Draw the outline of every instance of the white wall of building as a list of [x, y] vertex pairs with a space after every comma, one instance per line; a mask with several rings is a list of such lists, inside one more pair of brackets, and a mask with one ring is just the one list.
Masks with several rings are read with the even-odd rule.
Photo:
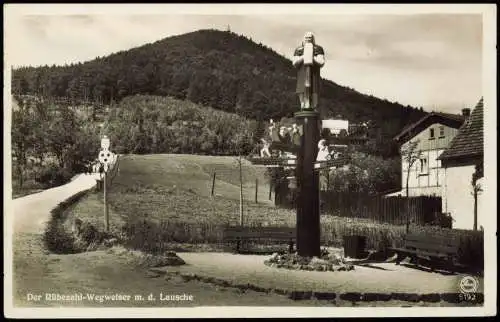
[[[441, 196], [442, 194], [442, 188], [445, 178], [445, 174], [444, 170], [441, 166], [441, 161], [436, 159], [445, 149], [437, 149], [435, 150], [428, 150], [420, 152], [422, 160], [417, 160], [410, 169], [409, 175], [408, 188], [410, 196], [430, 195]], [[405, 195], [406, 184], [406, 180], [408, 176], [408, 164], [403, 158], [402, 163], [402, 185]]]
[[[473, 229], [474, 221], [474, 198], [472, 192], [472, 184], [471, 186], [472, 175], [475, 171], [475, 165], [469, 165], [465, 166], [451, 167], [446, 168], [444, 194], [442, 200], [442, 211], [450, 213], [453, 219], [452, 228], [459, 229]], [[482, 198], [479, 194], [478, 201], [478, 229], [481, 227], [482, 209], [485, 209], [481, 203]]]
[[322, 120], [322, 127], [323, 129], [328, 128], [332, 134], [339, 134], [341, 130], [345, 130], [347, 133], [349, 129], [349, 121], [347, 120], [329, 119], [327, 120]]
[[[409, 174], [408, 189], [409, 196], [420, 196], [424, 195], [433, 196], [441, 196], [443, 192], [443, 186], [445, 178], [445, 172], [441, 165], [441, 161], [437, 159], [442, 152], [448, 147], [450, 142], [457, 134], [458, 130], [440, 123], [434, 123], [424, 129], [410, 140], [401, 146], [400, 151], [404, 150], [410, 142], [418, 141], [417, 150], [421, 151], [421, 160], [417, 160], [411, 168]], [[402, 195], [406, 196], [406, 182], [408, 175], [408, 164], [402, 156]]]
[[[477, 207], [478, 215], [478, 226], [477, 224], [478, 229], [480, 229], [482, 225], [484, 227], [485, 222], [484, 217], [485, 219], [485, 215], [484, 211], [487, 211], [487, 208], [485, 204], [483, 204], [483, 199], [484, 201], [483, 194], [484, 193], [479, 192], [478, 197], [478, 203]], [[484, 190], [484, 187], [482, 183], [484, 182], [484, 177], [478, 180], [478, 184], [482, 186]]]

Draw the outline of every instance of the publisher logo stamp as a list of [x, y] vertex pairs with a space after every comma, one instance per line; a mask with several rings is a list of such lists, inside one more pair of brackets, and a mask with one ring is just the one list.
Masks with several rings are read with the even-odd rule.
[[479, 283], [477, 279], [471, 276], [466, 276], [462, 277], [459, 283], [459, 287], [461, 292], [464, 293], [473, 293], [477, 291], [478, 289]]

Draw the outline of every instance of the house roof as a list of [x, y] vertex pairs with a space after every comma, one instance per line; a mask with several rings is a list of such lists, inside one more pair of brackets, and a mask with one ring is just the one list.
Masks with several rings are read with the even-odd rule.
[[463, 123], [466, 118], [462, 115], [438, 112], [431, 112], [426, 115], [420, 119], [418, 121], [407, 126], [396, 136], [393, 138], [398, 141], [409, 136], [410, 138], [416, 135], [431, 123], [436, 123], [438, 122], [443, 124], [458, 129]]
[[459, 130], [456, 136], [451, 141], [449, 146], [437, 159], [443, 160], [454, 159], [462, 157], [475, 156], [483, 156], [483, 98], [481, 98], [472, 112], [469, 118]]

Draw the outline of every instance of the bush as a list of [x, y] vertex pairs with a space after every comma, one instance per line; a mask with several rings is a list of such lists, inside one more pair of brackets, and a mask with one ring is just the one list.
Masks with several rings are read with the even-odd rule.
[[444, 213], [436, 212], [433, 217], [429, 224], [430, 225], [436, 226], [444, 228], [451, 228], [453, 219], [450, 213]]
[[321, 233], [322, 243], [336, 247], [343, 247], [343, 236], [357, 235], [366, 236], [366, 249], [383, 250], [385, 246], [401, 247], [403, 243], [405, 232], [405, 227], [401, 226], [377, 223], [361, 219], [335, 218], [330, 217], [329, 219], [321, 223]]
[[82, 224], [79, 236], [87, 245], [98, 242], [102, 239], [101, 236], [103, 234], [100, 234], [96, 227], [90, 223], [86, 222]]
[[158, 222], [151, 220], [143, 219], [125, 223], [122, 227], [122, 238], [126, 246], [135, 249], [153, 253], [161, 253], [168, 249], [165, 245], [170, 242], [179, 243], [191, 243], [195, 244], [208, 243], [222, 243], [222, 226], [205, 223], [190, 224], [177, 222], [165, 221]]
[[41, 170], [39, 175], [35, 177], [35, 181], [42, 184], [44, 188], [48, 188], [61, 185], [67, 182], [71, 179], [72, 175], [70, 171], [64, 168], [61, 168], [56, 165], [52, 164]]
[[64, 227], [60, 220], [54, 219], [49, 222], [47, 228], [43, 237], [44, 243], [47, 249], [54, 253], [59, 254], [75, 253], [74, 244], [75, 241], [71, 233], [67, 232]]

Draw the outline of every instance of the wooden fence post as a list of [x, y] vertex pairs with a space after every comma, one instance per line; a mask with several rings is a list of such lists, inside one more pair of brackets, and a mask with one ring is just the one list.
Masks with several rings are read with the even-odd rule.
[[214, 194], [215, 182], [216, 175], [216, 171], [214, 171], [212, 177], [211, 195], [213, 198]]
[[242, 159], [241, 154], [238, 159], [239, 169], [240, 190], [240, 226], [243, 226], [243, 188], [242, 169]]
[[403, 219], [405, 216], [404, 210], [402, 211], [401, 212], [401, 208], [405, 209], [403, 208], [405, 207], [401, 205], [404, 204], [400, 201], [404, 199], [400, 196], [402, 195], [398, 195], [398, 205], [397, 207], [399, 216], [398, 217], [398, 222], [402, 224], [404, 223], [404, 219]]
[[255, 181], [255, 203], [258, 203], [258, 178], [256, 178]]

